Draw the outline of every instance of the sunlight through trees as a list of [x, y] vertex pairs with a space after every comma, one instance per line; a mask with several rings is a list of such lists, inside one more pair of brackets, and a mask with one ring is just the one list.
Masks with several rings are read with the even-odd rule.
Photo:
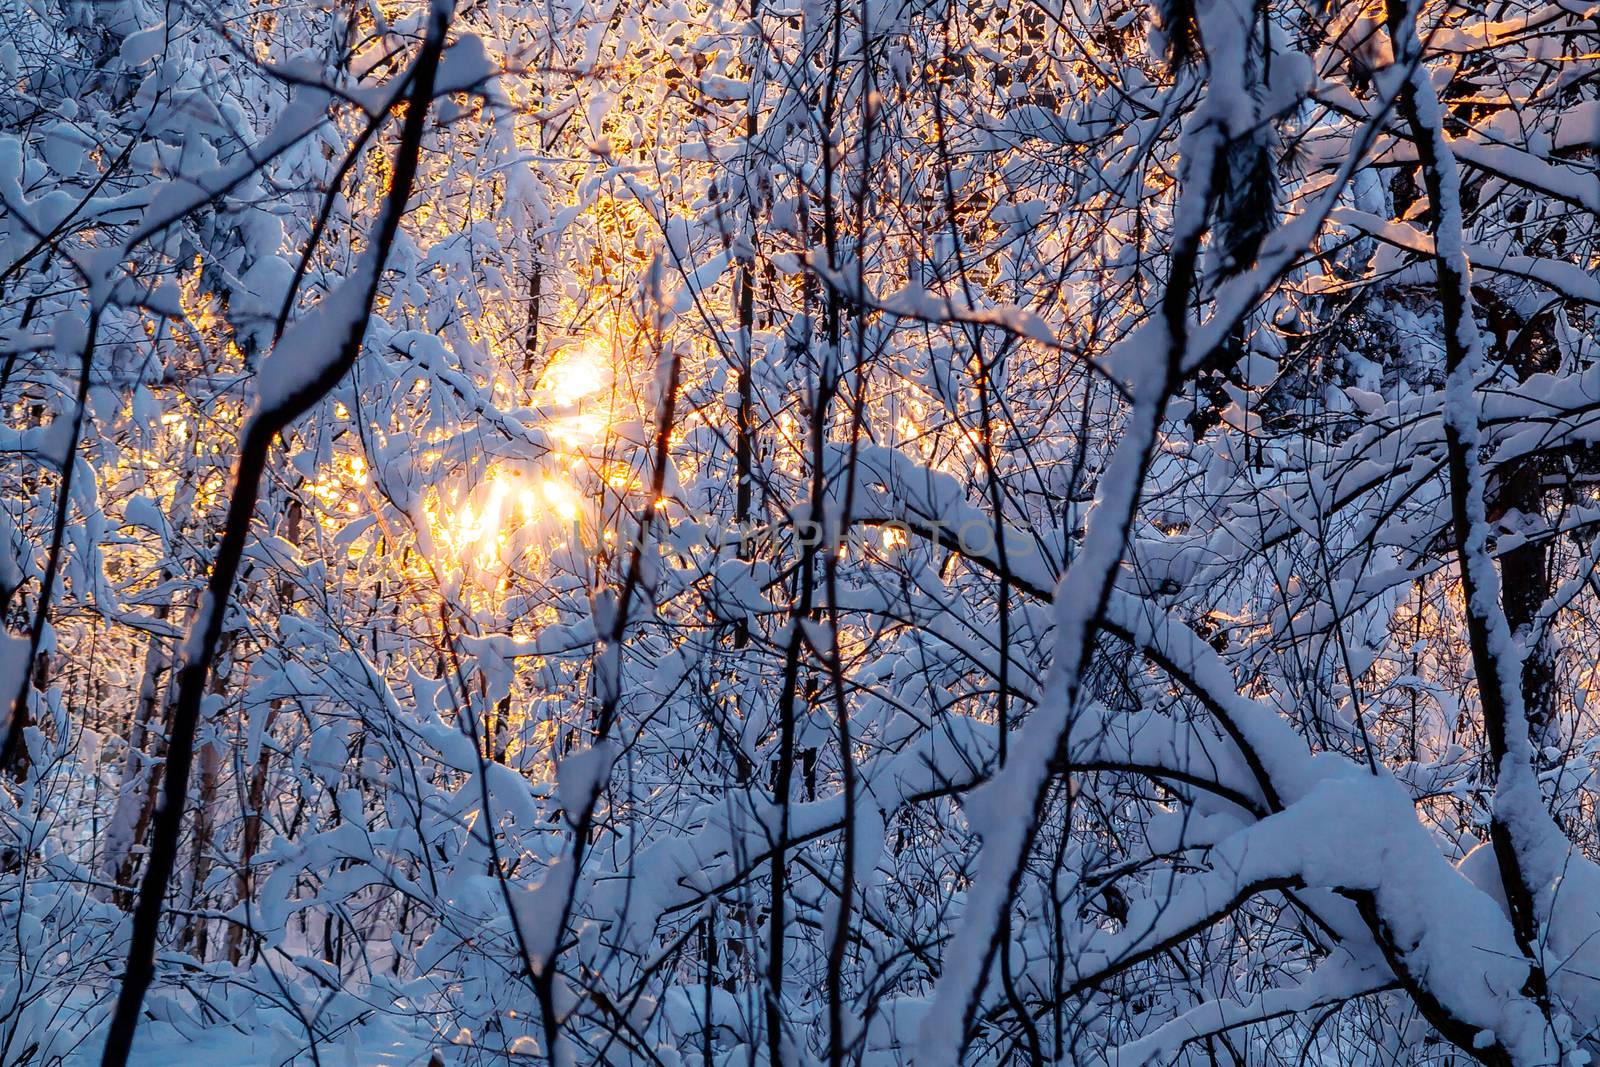
[[1579, 1067], [1600, 1052], [1600, 678], [1599, 22], [1583, 4], [1196, 0], [361, 0], [350, 2], [0, 0], [0, 1067], [189, 1063], [854, 1067], [1462, 1064]]

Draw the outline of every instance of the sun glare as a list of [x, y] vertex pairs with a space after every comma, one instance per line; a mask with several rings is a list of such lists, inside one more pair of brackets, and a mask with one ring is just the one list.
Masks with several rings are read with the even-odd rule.
[[446, 505], [434, 514], [438, 525], [457, 558], [481, 570], [491, 570], [506, 564], [528, 544], [528, 538], [555, 538], [582, 515], [582, 498], [577, 489], [557, 474], [539, 475], [516, 470], [499, 470], [468, 493], [453, 508]]
[[565, 350], [553, 358], [542, 374], [536, 392], [540, 399], [554, 406], [571, 407], [605, 390], [611, 383], [611, 369], [597, 342], [589, 342]]
[[577, 494], [570, 486], [554, 479], [546, 479], [541, 487], [543, 497], [553, 512], [567, 522], [576, 519], [579, 513], [579, 503]]
[[539, 425], [557, 445], [548, 460], [531, 469], [506, 466], [492, 467], [478, 483], [451, 499], [442, 495], [433, 517], [436, 530], [461, 564], [483, 571], [500, 569], [532, 545], [530, 538], [555, 543], [584, 515], [584, 497], [575, 479], [583, 448], [603, 437], [612, 420], [602, 401], [614, 378], [606, 342], [597, 338], [559, 351], [543, 369], [532, 395], [540, 410]]

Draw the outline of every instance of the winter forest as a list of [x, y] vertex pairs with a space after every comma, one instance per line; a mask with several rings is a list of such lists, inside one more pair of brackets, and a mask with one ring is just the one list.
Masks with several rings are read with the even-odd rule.
[[1600, 1065], [1600, 7], [1578, 0], [219, 0], [0, 0], [0, 1067], [488, 1067], [1304, 1067]]

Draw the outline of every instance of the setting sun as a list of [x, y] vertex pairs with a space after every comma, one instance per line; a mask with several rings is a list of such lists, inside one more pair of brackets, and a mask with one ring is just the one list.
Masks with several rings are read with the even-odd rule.
[[558, 1067], [1215, 1067], [1576, 1067], [1600, 1057], [1600, 27], [1586, 3], [1226, 0], [866, 2], [410, 0], [0, 1], [0, 713], [0, 1067], [140, 1067], [163, 1062]]
[[535, 393], [542, 400], [555, 406], [573, 406], [606, 390], [612, 381], [612, 370], [597, 341], [591, 341], [567, 349], [555, 356], [544, 370]]

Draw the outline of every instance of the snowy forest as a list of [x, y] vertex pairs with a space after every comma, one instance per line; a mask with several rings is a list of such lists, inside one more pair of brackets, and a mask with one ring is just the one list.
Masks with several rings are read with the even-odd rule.
[[0, 0], [0, 1067], [488, 1067], [1422, 1067], [1600, 1066], [1600, 7], [1569, 0], [276, 0]]

